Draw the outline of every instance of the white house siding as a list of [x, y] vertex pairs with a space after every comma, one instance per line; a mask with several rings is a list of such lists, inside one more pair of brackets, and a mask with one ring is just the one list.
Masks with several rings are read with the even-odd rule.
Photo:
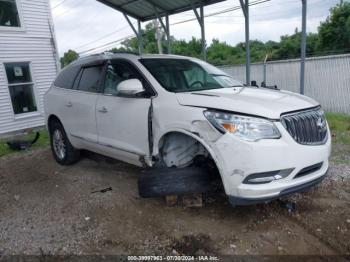
[[[54, 35], [52, 24], [49, 2], [49, 0], [17, 0], [17, 5], [19, 10], [22, 28], [6, 29], [0, 26], [0, 135], [6, 133], [44, 125], [44, 115], [43, 96], [50, 86], [57, 73], [57, 62]], [[4, 64], [7, 62], [29, 62], [32, 79], [34, 83], [33, 89], [36, 101], [38, 112], [34, 112], [22, 115], [15, 115], [13, 111], [11, 101]]]

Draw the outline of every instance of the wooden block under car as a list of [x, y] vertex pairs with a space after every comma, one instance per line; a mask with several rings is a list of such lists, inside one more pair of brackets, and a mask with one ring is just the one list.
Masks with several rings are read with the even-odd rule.
[[201, 193], [197, 193], [199, 194], [191, 194], [182, 196], [182, 202], [185, 207], [203, 207], [203, 197]]
[[178, 196], [176, 195], [168, 195], [170, 196], [165, 196], [165, 198], [167, 206], [175, 206], [177, 204], [178, 200]]

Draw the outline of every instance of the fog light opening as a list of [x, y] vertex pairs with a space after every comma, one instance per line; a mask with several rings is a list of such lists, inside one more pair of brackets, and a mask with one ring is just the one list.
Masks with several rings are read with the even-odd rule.
[[248, 176], [244, 179], [243, 183], [248, 184], [264, 184], [269, 183], [273, 181], [282, 179], [286, 177], [290, 174], [291, 174], [294, 169], [295, 168], [289, 168], [291, 169], [286, 169], [274, 171], [265, 172], [259, 173], [255, 173]]

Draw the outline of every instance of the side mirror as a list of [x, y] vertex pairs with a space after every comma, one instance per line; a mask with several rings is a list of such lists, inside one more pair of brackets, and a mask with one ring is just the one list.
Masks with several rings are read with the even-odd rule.
[[129, 80], [125, 80], [119, 83], [117, 87], [118, 93], [118, 94], [127, 95], [135, 95], [144, 91], [145, 90], [140, 80], [136, 79], [127, 79]]

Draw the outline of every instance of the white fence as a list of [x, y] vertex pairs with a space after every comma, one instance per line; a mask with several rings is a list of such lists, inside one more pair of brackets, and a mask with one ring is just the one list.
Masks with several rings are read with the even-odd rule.
[[[323, 107], [326, 111], [344, 113], [350, 114], [350, 54], [340, 55], [320, 57], [310, 58], [306, 59], [305, 86], [305, 95], [309, 96], [320, 102]], [[295, 92], [299, 92], [300, 80], [300, 59], [294, 59], [292, 60], [284, 60], [268, 62], [266, 66], [266, 79], [267, 85], [277, 85], [278, 88]], [[235, 65], [231, 66], [221, 66], [220, 68], [227, 73], [233, 76], [237, 79], [245, 83], [245, 65]], [[264, 80], [263, 63], [251, 64], [251, 80], [256, 80], [259, 85]]]

